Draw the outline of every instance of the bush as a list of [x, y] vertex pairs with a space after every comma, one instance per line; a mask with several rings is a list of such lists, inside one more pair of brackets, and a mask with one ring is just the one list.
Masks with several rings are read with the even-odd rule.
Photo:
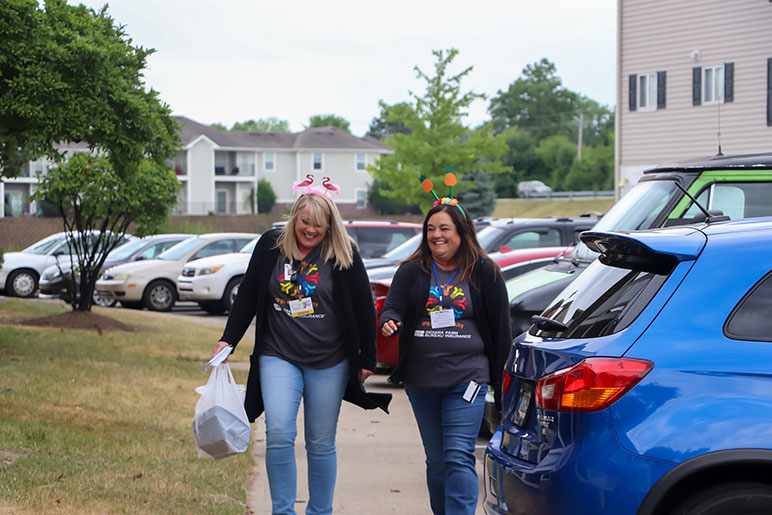
[[264, 179], [260, 179], [257, 184], [257, 191], [258, 213], [264, 214], [270, 212], [274, 206], [276, 201], [276, 195], [270, 183]]

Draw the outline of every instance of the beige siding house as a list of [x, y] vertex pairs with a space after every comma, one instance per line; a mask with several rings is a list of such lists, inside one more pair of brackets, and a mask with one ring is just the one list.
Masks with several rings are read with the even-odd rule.
[[[394, 153], [392, 148], [371, 137], [357, 137], [335, 127], [310, 128], [298, 133], [286, 133], [222, 131], [177, 115], [181, 128], [182, 146], [172, 163], [181, 185], [179, 199], [174, 214], [187, 215], [228, 214], [250, 214], [256, 211], [256, 197], [253, 193], [259, 179], [267, 179], [277, 196], [274, 212], [280, 212], [293, 203], [296, 197], [292, 190], [292, 182], [304, 179], [307, 174], [314, 174], [316, 185], [321, 185], [325, 176], [341, 187], [340, 195], [331, 194], [342, 213], [363, 214], [372, 212], [367, 203], [367, 191], [372, 179], [366, 167], [375, 163], [381, 155]], [[34, 191], [38, 181], [52, 164], [43, 159], [26, 164], [21, 177], [1, 180], [0, 185], [0, 216], [26, 216], [36, 214], [37, 206], [28, 199]], [[61, 147], [73, 151], [88, 150], [83, 146]]]
[[721, 150], [725, 155], [772, 151], [772, 3], [768, 0], [618, 0], [618, 68], [616, 138], [616, 174], [617, 193], [622, 194], [638, 180], [644, 170], [663, 163], [715, 155]]

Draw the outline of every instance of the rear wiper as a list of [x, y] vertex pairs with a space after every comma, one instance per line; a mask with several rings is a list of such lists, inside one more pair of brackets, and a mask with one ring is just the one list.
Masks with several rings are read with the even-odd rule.
[[556, 332], [560, 332], [564, 331], [568, 328], [566, 324], [540, 315], [532, 315], [531, 320], [532, 324], [536, 325], [540, 329], [545, 331]]

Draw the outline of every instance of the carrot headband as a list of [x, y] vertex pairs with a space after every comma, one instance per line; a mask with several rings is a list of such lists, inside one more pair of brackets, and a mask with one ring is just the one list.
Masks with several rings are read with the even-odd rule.
[[419, 179], [421, 181], [424, 191], [433, 195], [436, 199], [432, 205], [435, 206], [442, 204], [454, 206], [458, 207], [466, 219], [467, 215], [456, 198], [453, 198], [453, 188], [457, 183], [457, 178], [452, 168], [448, 167], [445, 171], [445, 185], [450, 187], [450, 196], [441, 198], [434, 192], [433, 185], [431, 181], [424, 175], [421, 175]]

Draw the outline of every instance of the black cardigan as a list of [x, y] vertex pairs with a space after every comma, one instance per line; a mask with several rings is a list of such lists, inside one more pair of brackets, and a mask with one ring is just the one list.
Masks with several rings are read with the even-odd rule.
[[[359, 380], [359, 369], [375, 370], [376, 362], [375, 354], [376, 320], [374, 304], [367, 275], [359, 254], [355, 250], [353, 265], [347, 269], [341, 270], [333, 267], [332, 272], [334, 302], [338, 319], [342, 321], [349, 368], [349, 379], [344, 399], [366, 409], [380, 408], [387, 412], [391, 394], [367, 393]], [[271, 230], [262, 235], [253, 252], [245, 275], [239, 287], [239, 292], [233, 304], [223, 335], [221, 339], [235, 347], [244, 335], [252, 320], [256, 315], [255, 347], [250, 359], [250, 368], [247, 383], [245, 407], [248, 418], [252, 422], [263, 412], [264, 408], [259, 379], [259, 357], [264, 345], [262, 336], [266, 330], [267, 310], [272, 308], [267, 288], [276, 261], [281, 255], [275, 244], [280, 230]]]
[[[483, 341], [486, 354], [488, 358], [491, 384], [495, 391], [496, 405], [500, 407], [500, 387], [503, 368], [509, 353], [512, 340], [509, 318], [508, 299], [505, 282], [500, 270], [490, 259], [481, 258], [476, 265], [469, 282], [471, 300], [474, 311], [474, 318]], [[400, 266], [391, 284], [384, 306], [381, 318], [381, 325], [389, 320], [398, 321], [402, 324], [399, 329], [399, 351], [398, 364], [388, 380], [397, 383], [402, 380], [404, 367], [413, 338], [414, 331], [425, 310], [430, 284], [430, 274], [423, 272], [417, 262], [407, 262]]]

